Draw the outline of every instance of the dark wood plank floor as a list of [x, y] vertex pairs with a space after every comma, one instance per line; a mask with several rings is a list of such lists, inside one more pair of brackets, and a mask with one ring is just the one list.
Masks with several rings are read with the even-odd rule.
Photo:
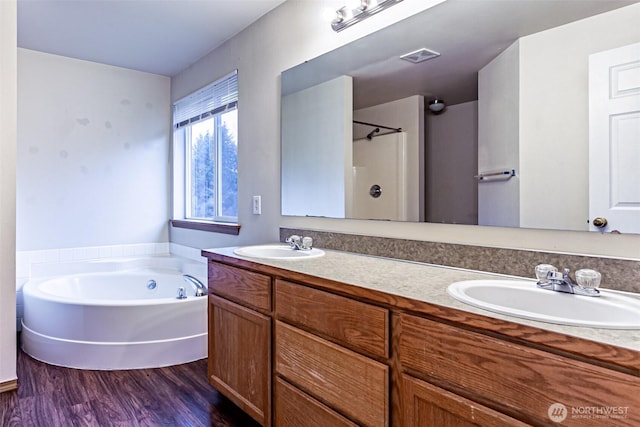
[[255, 422], [212, 388], [207, 382], [206, 359], [186, 364], [163, 368], [119, 371], [97, 371], [63, 368], [42, 363], [19, 351], [17, 368], [18, 374], [18, 391], [0, 393], [0, 426], [5, 427], [106, 426], [190, 426], [257, 427]]

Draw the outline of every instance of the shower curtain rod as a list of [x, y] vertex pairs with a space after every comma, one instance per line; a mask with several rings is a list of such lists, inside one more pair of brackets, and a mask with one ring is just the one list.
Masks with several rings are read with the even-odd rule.
[[353, 120], [353, 123], [358, 124], [369, 126], [386, 129], [392, 130], [396, 132], [402, 132], [402, 128], [396, 128], [379, 125], [365, 122]]

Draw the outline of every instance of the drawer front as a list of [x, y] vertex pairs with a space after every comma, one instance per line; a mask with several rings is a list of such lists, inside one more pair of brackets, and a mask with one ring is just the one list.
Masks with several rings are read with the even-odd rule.
[[402, 380], [405, 406], [404, 425], [411, 427], [436, 426], [441, 427], [475, 427], [480, 426], [503, 427], [526, 427], [526, 424], [498, 412], [428, 383], [403, 374]]
[[271, 279], [269, 276], [213, 262], [209, 262], [208, 267], [208, 287], [211, 292], [229, 299], [236, 302], [253, 307], [264, 312], [271, 312]]
[[279, 378], [275, 379], [275, 417], [274, 426], [279, 427], [299, 426], [312, 427], [357, 427], [357, 425], [337, 413], [291, 385]]
[[[608, 420], [622, 426], [640, 426], [640, 378], [546, 352], [410, 315], [400, 314], [399, 319], [397, 354], [403, 369], [410, 369], [440, 383], [450, 384], [455, 389], [468, 391], [470, 399], [495, 407], [499, 410], [531, 423], [550, 423], [550, 407], [557, 402], [565, 406], [567, 418], [561, 424], [569, 426], [593, 426], [595, 422], [603, 419], [590, 417], [589, 413], [598, 415], [594, 411], [604, 411], [612, 417]], [[625, 415], [620, 418], [612, 418], [618, 415]]]
[[387, 366], [308, 333], [276, 320], [275, 359], [276, 373], [316, 398], [359, 424], [366, 426], [387, 426], [389, 415], [389, 375]]
[[279, 318], [298, 325], [302, 325], [326, 336], [333, 338], [350, 347], [383, 358], [389, 357], [389, 314], [388, 310], [344, 297], [282, 280], [276, 280], [276, 313]]

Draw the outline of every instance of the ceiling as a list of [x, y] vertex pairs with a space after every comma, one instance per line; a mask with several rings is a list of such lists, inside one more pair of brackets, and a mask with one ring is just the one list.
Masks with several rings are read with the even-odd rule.
[[177, 74], [244, 29], [286, 0], [18, 0], [18, 47], [111, 65], [168, 76]]

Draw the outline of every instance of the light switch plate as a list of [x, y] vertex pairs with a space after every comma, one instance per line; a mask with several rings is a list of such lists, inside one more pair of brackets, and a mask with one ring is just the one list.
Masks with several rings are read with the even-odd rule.
[[261, 196], [257, 195], [253, 196], [252, 200], [253, 214], [257, 215], [261, 215]]

